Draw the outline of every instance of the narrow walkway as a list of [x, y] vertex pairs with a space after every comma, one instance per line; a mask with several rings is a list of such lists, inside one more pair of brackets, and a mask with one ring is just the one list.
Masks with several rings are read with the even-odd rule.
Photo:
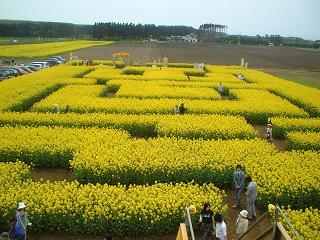
[[[241, 210], [246, 209], [246, 195], [243, 193], [241, 201], [241, 205], [239, 209], [234, 209], [231, 207], [235, 204], [236, 198], [234, 190], [228, 188], [224, 190], [227, 196], [224, 198], [223, 203], [228, 205], [228, 210], [225, 217], [226, 222], [228, 231], [228, 239], [232, 240], [237, 238], [236, 234], [236, 230], [235, 227], [236, 221]], [[264, 232], [270, 225], [270, 219], [269, 217], [264, 219], [248, 234], [248, 239], [254, 239]], [[255, 222], [255, 220], [259, 218], [266, 211], [259, 209], [256, 206], [256, 215], [257, 213], [256, 219], [252, 220], [249, 221], [249, 226]]]
[[115, 93], [107, 93], [106, 97], [109, 98], [114, 98], [115, 97]]
[[[285, 139], [279, 139], [273, 138], [273, 142], [272, 142], [278, 150], [279, 151], [287, 151], [287, 148]], [[259, 133], [260, 138], [266, 140], [266, 126], [263, 124], [251, 124]]]
[[32, 173], [34, 181], [45, 181], [49, 180], [51, 182], [57, 181], [61, 181], [66, 180], [67, 182], [71, 182], [75, 180], [75, 177], [72, 171], [67, 169], [57, 168], [51, 168], [53, 169], [45, 168], [34, 168]]
[[221, 100], [228, 100], [226, 101], [231, 100], [230, 96], [228, 95], [222, 95], [221, 98]]

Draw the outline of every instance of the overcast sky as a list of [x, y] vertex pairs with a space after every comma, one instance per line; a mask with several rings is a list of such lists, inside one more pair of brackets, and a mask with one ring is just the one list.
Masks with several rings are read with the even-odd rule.
[[257, 35], [272, 34], [279, 34], [283, 36], [294, 36], [314, 40], [320, 39], [320, 0], [237, 0], [120, 0], [11, 0], [0, 0], [0, 19], [11, 19], [44, 21], [65, 22], [85, 24], [92, 24], [95, 22], [118, 22], [125, 23], [130, 22], [135, 23], [163, 25], [185, 25], [197, 28], [204, 23], [213, 23], [227, 25], [229, 34]]

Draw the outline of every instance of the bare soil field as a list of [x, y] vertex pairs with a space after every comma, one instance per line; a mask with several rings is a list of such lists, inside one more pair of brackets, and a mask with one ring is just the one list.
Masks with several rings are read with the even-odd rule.
[[[79, 50], [73, 53], [81, 59], [100, 59], [113, 60], [112, 54], [115, 52], [129, 52], [131, 55], [130, 62], [139, 61], [142, 63], [162, 60], [164, 56], [169, 58], [169, 62], [199, 63], [203, 62], [208, 64], [239, 65], [240, 58], [244, 57], [248, 62], [250, 68], [271, 68], [294, 69], [320, 69], [320, 52], [306, 51], [302, 51], [298, 49], [285, 47], [270, 47], [264, 46], [234, 45], [212, 44], [196, 43], [198, 44], [177, 43], [154, 43], [132, 42], [117, 42], [110, 45]], [[63, 56], [68, 57], [68, 52]]]

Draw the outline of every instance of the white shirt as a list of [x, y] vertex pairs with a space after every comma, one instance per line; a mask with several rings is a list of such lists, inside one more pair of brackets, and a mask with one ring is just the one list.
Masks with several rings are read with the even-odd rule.
[[223, 223], [218, 223], [217, 221], [216, 226], [216, 237], [220, 239], [220, 240], [224, 240], [225, 238], [223, 237], [227, 236], [227, 230], [226, 225], [224, 221], [221, 222]]

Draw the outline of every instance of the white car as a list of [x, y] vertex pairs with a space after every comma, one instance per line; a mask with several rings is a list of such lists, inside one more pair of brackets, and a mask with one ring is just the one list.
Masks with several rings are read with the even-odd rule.
[[43, 66], [42, 68], [46, 68], [50, 67], [49, 63], [44, 61], [42, 62], [32, 62], [31, 65], [34, 64], [39, 64]]
[[43, 69], [43, 65], [42, 64], [38, 64], [32, 63], [29, 65], [32, 66], [36, 68], [37, 68], [37, 70]]

